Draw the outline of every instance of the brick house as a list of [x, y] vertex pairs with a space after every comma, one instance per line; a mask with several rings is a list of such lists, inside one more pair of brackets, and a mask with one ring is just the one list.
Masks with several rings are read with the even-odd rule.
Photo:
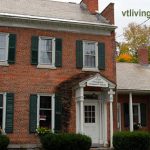
[[1, 0], [0, 5], [0, 106], [0, 125], [10, 138], [12, 146], [21, 147], [36, 147], [39, 143], [39, 139], [35, 134], [36, 128], [40, 126], [49, 128], [54, 132], [60, 131], [82, 133], [88, 135], [92, 138], [93, 145], [108, 145], [112, 146], [112, 138], [113, 132], [117, 127], [117, 103], [115, 97], [113, 97], [116, 85], [116, 73], [114, 57], [115, 45], [114, 7], [113, 3], [109, 4], [101, 13], [98, 13], [98, 0], [84, 0], [79, 4], [58, 2], [47, 0]]
[[137, 129], [137, 125], [140, 124], [140, 127], [141, 126], [139, 130], [149, 131], [150, 129], [150, 122], [149, 118], [150, 104], [150, 66], [148, 62], [148, 50], [145, 48], [141, 48], [138, 50], [138, 54], [139, 64], [129, 63], [117, 63], [116, 67], [117, 75], [117, 89], [118, 113], [118, 127], [120, 130], [128, 130], [132, 131]]

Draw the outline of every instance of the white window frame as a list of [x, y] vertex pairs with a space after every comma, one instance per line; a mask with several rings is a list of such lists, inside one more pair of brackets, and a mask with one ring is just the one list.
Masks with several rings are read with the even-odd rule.
[[2, 123], [2, 130], [5, 132], [6, 123], [5, 125], [6, 121], [6, 93], [0, 93], [0, 95], [3, 95], [3, 107], [1, 107], [3, 110]]
[[[99, 72], [98, 65], [98, 42], [92, 41], [88, 41], [84, 40], [83, 43], [83, 69], [81, 70], [86, 71], [92, 71]], [[90, 67], [86, 67], [84, 64], [85, 57], [84, 53], [85, 49], [85, 44], [87, 43], [95, 43], [95, 49], [96, 47], [95, 52], [95, 67], [91, 68]]]
[[[45, 68], [56, 69], [55, 64], [55, 38], [46, 36], [39, 36], [38, 52], [38, 64], [37, 68]], [[52, 64], [41, 64], [40, 60], [41, 54], [40, 50], [41, 48], [41, 40], [43, 39], [48, 39], [52, 40]]]
[[5, 36], [6, 40], [5, 51], [6, 51], [6, 55], [5, 60], [0, 60], [0, 65], [4, 66], [8, 66], [8, 54], [9, 40], [9, 34], [7, 33], [1, 33], [0, 31], [0, 35], [1, 35]]
[[37, 129], [39, 127], [40, 121], [40, 97], [43, 96], [47, 96], [51, 97], [51, 110], [50, 108], [51, 112], [51, 131], [54, 132], [55, 126], [55, 94], [38, 94], [37, 97]]
[[142, 124], [141, 123], [141, 112], [140, 103], [133, 103], [133, 106], [137, 106], [138, 108], [138, 123]]

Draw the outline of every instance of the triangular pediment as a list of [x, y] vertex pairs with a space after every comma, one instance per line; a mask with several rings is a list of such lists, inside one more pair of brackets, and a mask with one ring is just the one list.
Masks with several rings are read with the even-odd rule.
[[110, 87], [115, 88], [115, 84], [103, 77], [99, 74], [96, 74], [96, 75], [85, 80], [79, 83], [80, 86], [84, 86], [95, 87], [99, 87], [106, 88]]

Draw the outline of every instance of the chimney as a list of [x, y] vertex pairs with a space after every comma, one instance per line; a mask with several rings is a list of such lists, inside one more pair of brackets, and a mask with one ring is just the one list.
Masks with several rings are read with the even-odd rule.
[[111, 24], [114, 24], [114, 3], [110, 3], [101, 13], [101, 15], [107, 19]]
[[138, 58], [139, 64], [144, 65], [148, 65], [149, 64], [148, 57], [148, 49], [145, 47], [140, 47], [138, 50]]
[[96, 14], [96, 11], [98, 11], [98, 0], [82, 0], [80, 4], [84, 3], [86, 6], [89, 12], [94, 15]]

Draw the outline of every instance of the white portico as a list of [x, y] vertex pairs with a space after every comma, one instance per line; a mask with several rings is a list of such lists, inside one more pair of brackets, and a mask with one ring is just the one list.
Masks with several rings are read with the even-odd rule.
[[[105, 78], [98, 74], [96, 74], [96, 75], [85, 80], [80, 82], [76, 88], [76, 131], [77, 133], [81, 133], [87, 135], [91, 137], [93, 145], [101, 145], [105, 146], [108, 145], [108, 139], [111, 138], [110, 139], [110, 147], [112, 147], [113, 126], [113, 95], [115, 94], [114, 90], [115, 88], [115, 84], [114, 84]], [[97, 88], [101, 90], [89, 90], [91, 91], [85, 90], [86, 87], [90, 87], [90, 89], [94, 89]], [[108, 128], [111, 128], [110, 129], [110, 137], [107, 137]], [[107, 117], [107, 116], [110, 116], [109, 123]], [[110, 112], [110, 115], [107, 115], [107, 112]], [[111, 125], [108, 127], [107, 124]], [[106, 110], [111, 109], [108, 111]]]

